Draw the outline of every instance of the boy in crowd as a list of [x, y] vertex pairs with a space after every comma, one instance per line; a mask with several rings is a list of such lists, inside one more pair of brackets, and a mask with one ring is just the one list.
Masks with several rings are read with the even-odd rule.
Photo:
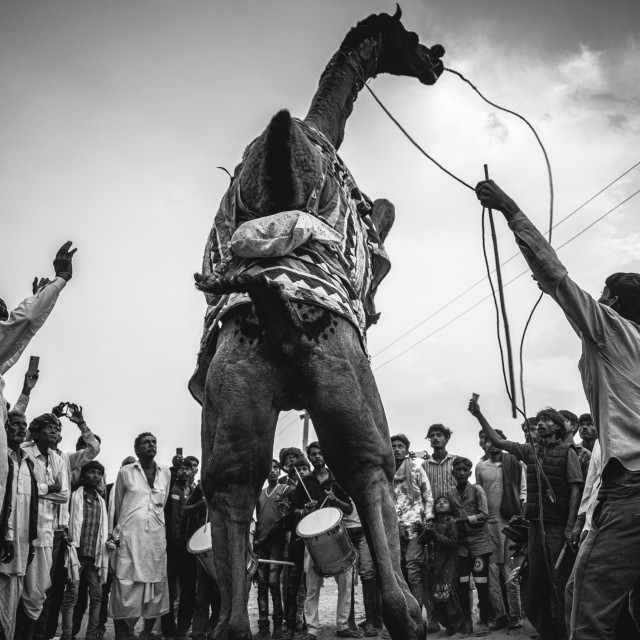
[[487, 534], [488, 506], [484, 490], [478, 485], [474, 485], [469, 482], [473, 466], [469, 459], [462, 457], [457, 457], [453, 460], [452, 473], [456, 483], [455, 489], [449, 492], [448, 496], [458, 527], [459, 533], [457, 554], [459, 582], [458, 587], [460, 603], [465, 617], [466, 633], [473, 633], [469, 587], [470, 575], [472, 574], [477, 589], [480, 614], [480, 622], [476, 631], [476, 636], [487, 635], [490, 631], [488, 624], [490, 608], [488, 584], [489, 560], [491, 553], [491, 545]]
[[[86, 640], [97, 640], [99, 617], [102, 600], [102, 584], [106, 582], [108, 567], [108, 559], [105, 546], [108, 533], [108, 519], [106, 505], [98, 490], [104, 479], [104, 466], [94, 459], [82, 467], [80, 478], [82, 485], [71, 496], [68, 539], [76, 550], [80, 574], [84, 575], [89, 590], [89, 614], [85, 636]], [[78, 592], [78, 583], [67, 579], [62, 610], [62, 633], [61, 640], [69, 640], [73, 639], [73, 614]]]
[[[489, 625], [492, 630], [503, 628], [517, 629], [523, 627], [520, 592], [520, 583], [516, 580], [507, 582], [511, 569], [510, 553], [509, 549], [511, 541], [507, 539], [503, 531], [512, 517], [521, 514], [526, 495], [526, 475], [523, 471], [522, 464], [512, 455], [504, 452], [487, 440], [485, 435], [484, 444], [485, 458], [476, 465], [475, 475], [477, 484], [484, 489], [487, 500], [489, 517], [486, 524], [492, 551], [489, 567], [489, 596], [495, 618]], [[505, 581], [507, 598], [509, 609], [509, 618], [507, 618], [500, 578]], [[503, 439], [507, 438], [501, 430], [495, 430]]]
[[[254, 552], [261, 558], [279, 561], [284, 559], [286, 532], [283, 522], [286, 513], [280, 505], [286, 500], [286, 495], [290, 489], [289, 485], [278, 483], [280, 472], [280, 464], [274, 458], [271, 462], [271, 469], [267, 479], [268, 485], [260, 494], [256, 507], [256, 525], [254, 541]], [[271, 637], [275, 640], [282, 637], [283, 609], [280, 583], [281, 565], [273, 564], [260, 564], [258, 568], [258, 601], [259, 617], [258, 621], [259, 631], [257, 638], [264, 639]], [[273, 634], [269, 634], [269, 592], [273, 603]]]
[[[565, 544], [569, 545], [571, 535], [576, 519], [582, 490], [583, 478], [578, 458], [572, 446], [562, 441], [566, 434], [564, 417], [552, 408], [544, 409], [538, 413], [538, 442], [533, 450], [530, 444], [519, 444], [502, 438], [491, 426], [483, 415], [477, 402], [471, 399], [468, 409], [478, 420], [493, 445], [512, 454], [527, 465], [527, 498], [524, 509], [524, 515], [530, 522], [527, 548], [529, 567], [529, 592], [527, 617], [542, 638], [564, 638], [566, 634], [564, 620], [564, 608], [565, 588], [572, 570], [573, 556], [565, 553], [559, 566], [555, 567]], [[547, 573], [547, 561], [552, 569], [552, 580]], [[538, 476], [542, 485], [539, 489]]]

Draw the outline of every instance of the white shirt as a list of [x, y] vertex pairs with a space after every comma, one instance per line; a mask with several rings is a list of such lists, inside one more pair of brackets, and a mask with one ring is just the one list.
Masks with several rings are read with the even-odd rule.
[[29, 530], [31, 495], [31, 475], [25, 454], [19, 463], [16, 454], [13, 450], [8, 454], [12, 463], [13, 483], [13, 491], [11, 507], [11, 514], [8, 520], [7, 530], [4, 539], [14, 541], [15, 558], [9, 563], [0, 565], [0, 573], [24, 576], [26, 572], [29, 549]]
[[578, 511], [578, 515], [585, 514], [585, 520], [584, 531], [588, 531], [591, 527], [591, 523], [593, 512], [597, 503], [597, 496], [601, 485], [602, 465], [602, 451], [598, 440], [596, 440], [592, 452], [590, 462], [580, 506]]
[[112, 491], [115, 495], [114, 502], [114, 536], [120, 540], [120, 545], [111, 558], [117, 578], [145, 583], [156, 583], [164, 581], [166, 574], [166, 539], [164, 509], [170, 490], [171, 475], [168, 467], [156, 464], [156, 472], [153, 487], [150, 486], [139, 461], [120, 468], [117, 479]]
[[[55, 512], [54, 508], [56, 504], [64, 504], [68, 502], [70, 494], [68, 479], [63, 460], [55, 451], [49, 450], [46, 456], [42, 454], [35, 443], [29, 442], [21, 445], [24, 454], [29, 456], [34, 464], [34, 475], [37, 483], [39, 496], [38, 511], [37, 538], [33, 544], [39, 547], [53, 547], [53, 537]], [[54, 493], [48, 493], [48, 484], [60, 483], [62, 491]]]
[[[60, 292], [67, 283], [64, 279], [56, 277], [53, 281], [43, 287], [34, 295], [26, 299], [11, 311], [7, 320], [0, 322], [0, 425], [4, 426], [6, 419], [6, 407], [3, 394], [5, 383], [2, 376], [15, 364], [31, 339], [44, 323], [54, 306]], [[0, 506], [3, 502], [8, 472], [8, 462], [6, 432], [4, 428], [0, 428]]]

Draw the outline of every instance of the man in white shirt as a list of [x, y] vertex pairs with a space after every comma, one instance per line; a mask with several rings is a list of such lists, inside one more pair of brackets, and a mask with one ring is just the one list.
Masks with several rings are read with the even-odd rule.
[[30, 544], [37, 536], [38, 492], [33, 473], [33, 463], [23, 452], [21, 445], [26, 438], [27, 424], [24, 414], [13, 409], [9, 412], [5, 426], [9, 451], [10, 472], [8, 478], [3, 511], [6, 516], [3, 520], [6, 526], [2, 531], [3, 549], [0, 561], [0, 631], [4, 634], [3, 638], [10, 639], [14, 637], [16, 615], [19, 601], [22, 594], [24, 578], [27, 568]]
[[[53, 262], [56, 276], [51, 282], [45, 278], [40, 281], [36, 278], [33, 284], [34, 295], [26, 299], [9, 313], [5, 302], [0, 298], [0, 425], [4, 425], [7, 414], [6, 404], [3, 396], [4, 382], [3, 376], [17, 361], [31, 339], [44, 323], [54, 306], [60, 292], [72, 276], [72, 259], [76, 249], [70, 250], [72, 242], [68, 241], [60, 248]], [[5, 429], [0, 428], [0, 506], [3, 502], [8, 470], [7, 445]]]
[[141, 640], [149, 640], [156, 619], [169, 611], [169, 592], [167, 574], [166, 536], [164, 510], [170, 490], [171, 476], [169, 468], [155, 462], [157, 447], [155, 435], [145, 431], [136, 438], [134, 446], [138, 461], [120, 468], [114, 488], [114, 525], [113, 536], [118, 546], [111, 559], [115, 573], [108, 613], [113, 617], [117, 640], [124, 640], [131, 637], [134, 623], [140, 617], [145, 618], [144, 629], [140, 636]]
[[37, 528], [37, 538], [33, 541], [34, 557], [26, 572], [22, 597], [22, 611], [18, 612], [19, 623], [23, 623], [19, 633], [16, 629], [16, 637], [31, 640], [46, 597], [46, 592], [51, 584], [52, 552], [54, 532], [55, 504], [65, 504], [69, 498], [69, 488], [62, 458], [52, 450], [57, 441], [57, 435], [60, 424], [59, 418], [48, 412], [31, 421], [29, 428], [33, 441], [21, 445], [23, 454], [31, 459], [39, 498]]

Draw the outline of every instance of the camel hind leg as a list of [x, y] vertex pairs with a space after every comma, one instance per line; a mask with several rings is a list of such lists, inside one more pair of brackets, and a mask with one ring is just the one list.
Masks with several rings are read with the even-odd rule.
[[214, 360], [209, 370], [203, 407], [202, 432], [203, 455], [202, 486], [210, 510], [213, 560], [221, 597], [220, 620], [214, 634], [214, 640], [248, 640], [252, 638], [247, 610], [249, 580], [246, 570], [250, 526], [254, 508], [269, 470], [278, 411], [273, 405], [273, 376], [269, 366], [255, 354], [235, 363]]
[[393, 478], [395, 469], [383, 407], [369, 364], [353, 332], [352, 339], [343, 333], [338, 338], [334, 354], [320, 355], [312, 359], [309, 368], [311, 375], [308, 394], [308, 410], [319, 438], [325, 460], [338, 481], [350, 495], [355, 503], [376, 562], [383, 600], [383, 619], [394, 640], [420, 640], [426, 636], [426, 626], [422, 618], [421, 606], [411, 594], [401, 572], [397, 518], [392, 493]]

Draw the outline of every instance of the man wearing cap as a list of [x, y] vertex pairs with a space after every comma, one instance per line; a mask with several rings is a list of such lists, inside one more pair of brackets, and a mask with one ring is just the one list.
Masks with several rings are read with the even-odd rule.
[[68, 479], [62, 458], [53, 450], [57, 442], [58, 433], [61, 426], [59, 419], [51, 413], [46, 413], [32, 420], [28, 429], [34, 441], [21, 444], [23, 454], [32, 461], [39, 499], [38, 505], [37, 536], [33, 543], [34, 556], [26, 571], [22, 599], [22, 611], [18, 611], [18, 619], [16, 637], [31, 640], [46, 597], [46, 592], [51, 584], [52, 553], [54, 530], [55, 504], [66, 504], [69, 498]]
[[509, 196], [490, 179], [476, 185], [476, 193], [483, 206], [501, 211], [515, 235], [516, 241], [543, 291], [552, 297], [560, 307], [583, 344], [579, 366], [584, 388], [598, 433], [602, 456], [602, 480], [592, 521], [593, 525], [579, 551], [575, 566], [575, 582], [581, 586], [574, 594], [571, 621], [571, 639], [596, 640], [613, 637], [616, 621], [622, 607], [626, 606], [628, 594], [640, 577], [640, 531], [637, 518], [640, 508], [640, 370], [640, 273], [614, 273], [607, 278], [601, 296], [597, 301], [574, 282], [550, 245]]
[[[70, 250], [71, 242], [66, 242], [57, 253], [53, 263], [56, 276], [51, 282], [48, 278], [35, 279], [33, 283], [33, 296], [27, 298], [9, 313], [4, 300], [0, 299], [0, 425], [4, 425], [7, 413], [6, 404], [3, 396], [4, 382], [3, 376], [17, 361], [30, 341], [43, 324], [53, 308], [60, 292], [72, 276], [72, 259], [76, 249]], [[3, 502], [8, 472], [7, 443], [5, 430], [0, 427], [0, 506]]]

